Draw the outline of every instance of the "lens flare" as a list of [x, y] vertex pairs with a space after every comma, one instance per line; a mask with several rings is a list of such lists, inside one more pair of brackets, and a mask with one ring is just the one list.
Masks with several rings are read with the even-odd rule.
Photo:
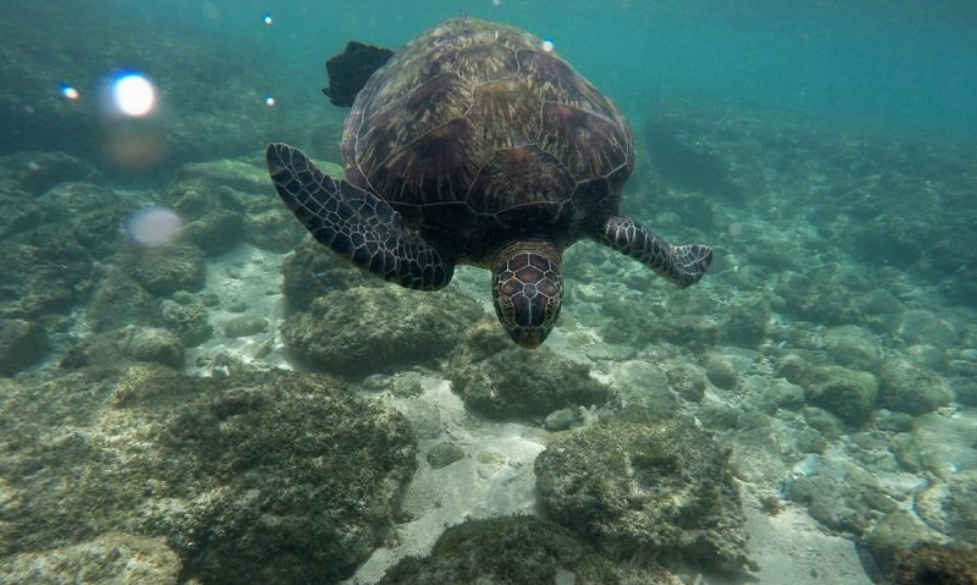
[[269, 26], [273, 24], [273, 20], [270, 14], [265, 12], [262, 16], [262, 21], [264, 24]]
[[76, 100], [81, 96], [78, 90], [69, 84], [63, 82], [58, 84], [58, 90], [61, 95], [67, 99], [72, 101]]
[[175, 241], [179, 236], [182, 226], [182, 219], [174, 210], [164, 207], [151, 207], [138, 210], [131, 215], [126, 222], [125, 230], [129, 237], [138, 244], [147, 247], [158, 247]]
[[143, 74], [136, 72], [130, 72], [117, 77], [112, 84], [112, 104], [119, 114], [128, 117], [144, 117], [154, 112], [157, 105], [157, 92], [154, 84]]

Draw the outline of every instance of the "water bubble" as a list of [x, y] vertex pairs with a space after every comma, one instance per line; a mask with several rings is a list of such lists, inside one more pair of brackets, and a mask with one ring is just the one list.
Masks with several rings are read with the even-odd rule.
[[182, 226], [182, 219], [174, 210], [164, 207], [151, 207], [138, 210], [131, 215], [126, 222], [125, 231], [131, 239], [141, 245], [148, 247], [156, 247], [173, 242], [179, 236]]
[[546, 36], [541, 45], [541, 49], [545, 52], [552, 52], [554, 48], [554, 43], [552, 37]]
[[272, 95], [268, 94], [263, 97], [262, 100], [265, 105], [269, 107], [274, 107], [276, 102], [275, 103], [275, 99]]
[[262, 21], [264, 24], [269, 26], [273, 24], [273, 20], [270, 14], [266, 12], [262, 16]]

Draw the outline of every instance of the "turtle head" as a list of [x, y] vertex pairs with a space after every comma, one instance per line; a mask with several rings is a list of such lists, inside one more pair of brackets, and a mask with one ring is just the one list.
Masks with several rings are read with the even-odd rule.
[[539, 346], [546, 338], [555, 324], [561, 308], [563, 292], [563, 283], [560, 268], [560, 252], [550, 243], [529, 241], [510, 245], [497, 256], [493, 272], [493, 301], [497, 316], [512, 339], [522, 347], [531, 349]]

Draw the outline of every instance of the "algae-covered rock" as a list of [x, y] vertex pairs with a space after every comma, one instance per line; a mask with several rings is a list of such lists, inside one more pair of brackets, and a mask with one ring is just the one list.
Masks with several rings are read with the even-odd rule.
[[934, 478], [917, 494], [914, 504], [914, 511], [928, 526], [951, 538], [963, 542], [977, 542], [977, 471], [967, 470], [945, 478]]
[[95, 288], [86, 316], [89, 327], [96, 332], [104, 332], [131, 324], [138, 325], [159, 325], [161, 320], [160, 302], [136, 282], [125, 269], [114, 266], [106, 267], [105, 273]]
[[308, 233], [295, 219], [293, 215], [284, 207], [250, 213], [244, 218], [243, 234], [244, 240], [261, 249], [282, 254], [289, 252], [301, 243]]
[[[297, 248], [294, 253], [286, 257], [281, 268], [283, 278], [282, 291], [289, 310], [296, 311], [307, 311], [315, 299], [333, 291], [340, 291], [358, 287], [371, 287], [378, 288], [386, 285], [380, 279], [366, 273], [313, 240], [309, 240]], [[289, 222], [295, 222], [294, 218], [289, 214]]]
[[894, 585], [977, 585], [977, 548], [971, 543], [965, 542], [944, 544], [932, 542], [924, 542], [902, 555], [898, 563], [893, 579]]
[[895, 569], [900, 557], [907, 551], [911, 549], [919, 542], [937, 539], [938, 535], [931, 531], [910, 513], [904, 510], [897, 510], [886, 515], [876, 523], [865, 539], [865, 544], [879, 570], [885, 575], [891, 575]]
[[883, 356], [883, 349], [881, 343], [870, 332], [863, 328], [855, 325], [842, 325], [828, 329], [825, 333], [825, 348], [835, 361], [841, 365], [858, 370], [872, 371], [877, 367]]
[[175, 333], [187, 347], [195, 347], [209, 340], [213, 333], [213, 328], [209, 322], [209, 315], [205, 307], [199, 302], [192, 298], [187, 302], [178, 302], [170, 300], [162, 301], [162, 319], [164, 327]]
[[447, 466], [465, 457], [465, 452], [463, 448], [455, 443], [446, 442], [442, 442], [433, 446], [427, 453], [426, 458], [432, 468], [439, 469]]
[[45, 329], [38, 323], [21, 319], [0, 319], [0, 376], [9, 376], [26, 369], [38, 362], [46, 355], [49, 349], [49, 341]]
[[903, 313], [897, 332], [899, 336], [907, 345], [926, 344], [941, 348], [948, 348], [954, 346], [959, 338], [959, 334], [950, 322], [929, 311], [921, 310], [910, 310]]
[[572, 431], [555, 440], [537, 459], [535, 466], [541, 498], [548, 516], [556, 522], [592, 539], [600, 549], [618, 559], [660, 555], [677, 556], [712, 567], [735, 570], [756, 566], [747, 553], [747, 539], [738, 488], [727, 466], [728, 454], [718, 447], [709, 434], [696, 428], [690, 421], [670, 421], [615, 422]]
[[5, 495], [0, 515], [0, 567], [8, 566], [13, 555], [39, 553], [54, 544], [79, 545], [115, 531], [163, 540], [180, 558], [180, 579], [210, 584], [254, 584], [335, 583], [348, 575], [388, 537], [398, 495], [415, 467], [415, 446], [407, 420], [383, 406], [354, 399], [345, 385], [329, 377], [279, 372], [235, 374], [216, 378], [192, 378], [158, 366], [141, 365], [124, 368], [85, 369], [35, 386], [13, 385], [5, 389], [4, 416], [0, 418], [0, 487]]
[[806, 507], [812, 517], [832, 530], [860, 535], [871, 525], [872, 520], [882, 514], [887, 514], [898, 509], [898, 505], [884, 490], [877, 477], [849, 462], [838, 462], [822, 458], [812, 457], [805, 474], [789, 479], [784, 486], [785, 497]]
[[589, 366], [562, 358], [545, 347], [529, 352], [511, 344], [502, 329], [494, 319], [485, 319], [471, 327], [465, 332], [450, 360], [447, 376], [452, 383], [452, 390], [464, 400], [467, 407], [490, 418], [543, 417], [556, 410], [573, 406], [603, 405], [607, 400], [611, 391], [606, 385], [591, 377]]
[[[677, 412], [680, 406], [676, 391], [672, 387], [668, 376], [661, 365], [647, 360], [631, 360], [620, 364], [615, 373], [615, 387], [623, 407], [628, 409], [637, 407], [651, 411], [664, 416]], [[704, 380], [702, 384], [704, 390]]]
[[407, 557], [389, 570], [377, 585], [439, 585], [468, 583], [484, 585], [539, 585], [549, 583], [583, 585], [618, 585], [631, 584], [678, 585], [680, 580], [652, 563], [642, 568], [617, 566], [594, 552], [565, 529], [555, 524], [531, 516], [516, 516], [470, 521], [447, 529], [438, 540], [430, 554], [423, 558]]
[[185, 347], [177, 335], [166, 329], [159, 328], [130, 326], [112, 331], [89, 335], [70, 348], [62, 357], [59, 363], [60, 367], [68, 369], [76, 369], [88, 366], [116, 366], [129, 361], [150, 362], [178, 369], [183, 366]]
[[869, 372], [855, 370], [839, 366], [810, 364], [794, 356], [787, 356], [778, 363], [778, 373], [786, 377], [792, 383], [800, 385], [804, 388], [805, 400], [808, 404], [825, 409], [850, 425], [860, 425], [867, 421], [874, 410], [879, 391], [879, 383], [875, 376]]
[[262, 332], [266, 330], [268, 325], [268, 319], [254, 315], [241, 315], [233, 318], [226, 321], [223, 326], [225, 336], [231, 338], [244, 337], [254, 335]]
[[921, 368], [902, 358], [894, 358], [884, 361], [879, 371], [880, 393], [880, 403], [887, 408], [916, 415], [927, 413], [947, 404], [954, 398], [943, 378], [928, 370]]
[[392, 366], [428, 361], [447, 354], [457, 344], [457, 336], [470, 321], [484, 312], [476, 302], [463, 295], [450, 292], [418, 292], [391, 285], [379, 287], [360, 287], [328, 293], [312, 302], [308, 312], [298, 312], [291, 315], [282, 326], [282, 334], [289, 351], [303, 363], [320, 370], [341, 375], [361, 375]]
[[176, 585], [180, 582], [179, 578], [181, 563], [177, 554], [160, 539], [131, 534], [110, 532], [89, 541], [36, 552], [28, 552], [13, 555], [0, 564], [0, 582], [14, 584], [54, 585], [64, 583], [126, 585]]
[[207, 214], [201, 218], [187, 223], [181, 228], [181, 237], [184, 241], [194, 244], [209, 257], [217, 256], [226, 252], [240, 243], [243, 238], [243, 226], [244, 220], [241, 214], [230, 210], [219, 210]]
[[167, 296], [181, 290], [195, 292], [204, 287], [206, 279], [206, 266], [203, 253], [194, 245], [179, 243], [145, 251], [140, 257], [135, 268], [135, 276], [138, 282], [150, 292], [158, 296]]

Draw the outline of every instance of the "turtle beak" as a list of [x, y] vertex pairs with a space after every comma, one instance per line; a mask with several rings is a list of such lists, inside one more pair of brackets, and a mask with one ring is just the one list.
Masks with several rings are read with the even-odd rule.
[[545, 255], [528, 252], [520, 252], [499, 265], [493, 275], [493, 300], [498, 318], [512, 339], [523, 348], [532, 349], [537, 347], [544, 341], [555, 324], [561, 308], [563, 288], [559, 265]]

